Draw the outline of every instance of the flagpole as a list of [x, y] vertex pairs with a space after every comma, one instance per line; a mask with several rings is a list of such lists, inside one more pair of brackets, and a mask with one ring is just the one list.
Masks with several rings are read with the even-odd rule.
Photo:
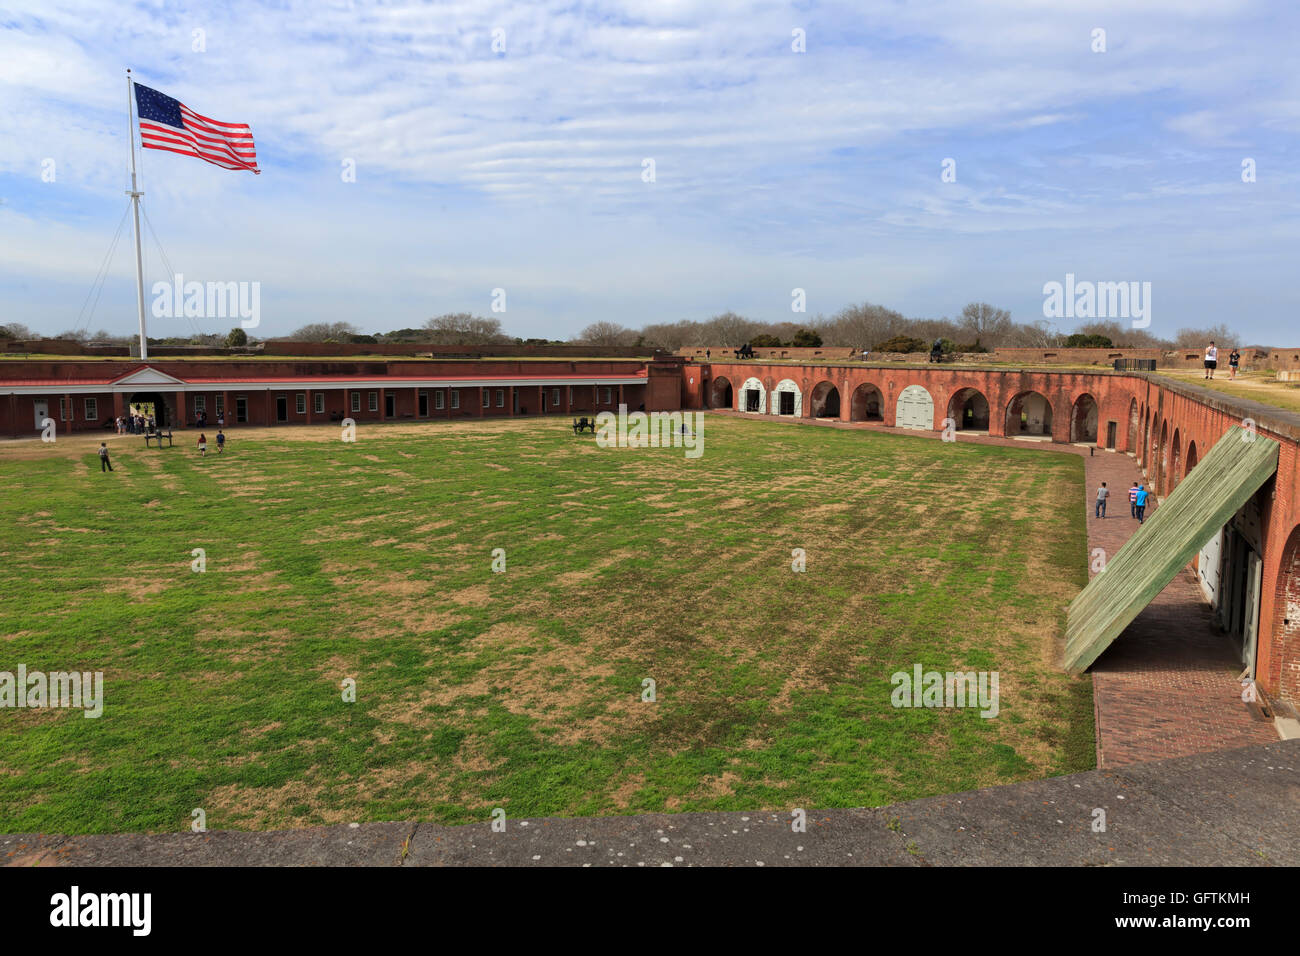
[[145, 317], [144, 286], [140, 226], [140, 198], [143, 194], [137, 187], [137, 177], [134, 138], [135, 133], [133, 83], [130, 68], [127, 72], [128, 96], [128, 140], [131, 157], [131, 189], [127, 194], [132, 198], [133, 206], [136, 247], [136, 267], [140, 357], [142, 361], [148, 359]]

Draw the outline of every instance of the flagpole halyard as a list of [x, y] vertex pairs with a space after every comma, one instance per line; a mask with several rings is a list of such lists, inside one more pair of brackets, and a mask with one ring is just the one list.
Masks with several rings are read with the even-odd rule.
[[131, 159], [131, 188], [127, 194], [132, 198], [136, 247], [136, 262], [140, 357], [143, 362], [148, 358], [147, 345], [141, 239], [139, 201], [143, 194], [137, 187], [136, 157], [134, 140], [135, 134], [133, 79], [129, 67], [127, 72], [128, 96], [128, 142]]

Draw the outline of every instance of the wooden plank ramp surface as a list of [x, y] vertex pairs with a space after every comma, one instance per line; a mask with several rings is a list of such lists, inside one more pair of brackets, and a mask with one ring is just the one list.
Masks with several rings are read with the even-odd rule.
[[1064, 668], [1075, 673], [1085, 671], [1214, 535], [1277, 470], [1279, 442], [1233, 425], [1177, 486], [1174, 490], [1068, 606]]

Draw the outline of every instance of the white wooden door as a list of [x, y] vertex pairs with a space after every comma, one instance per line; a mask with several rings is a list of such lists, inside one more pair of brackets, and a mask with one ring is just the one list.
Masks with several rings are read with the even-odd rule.
[[932, 397], [926, 389], [916, 384], [905, 388], [899, 397], [896, 409], [896, 426], [902, 428], [932, 430], [934, 426], [934, 406]]

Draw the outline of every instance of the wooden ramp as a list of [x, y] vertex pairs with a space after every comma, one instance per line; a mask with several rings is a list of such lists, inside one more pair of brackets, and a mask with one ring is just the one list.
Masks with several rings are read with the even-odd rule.
[[1075, 673], [1086, 670], [1231, 517], [1276, 472], [1280, 445], [1275, 441], [1234, 425], [1183, 479], [1161, 505], [1068, 606], [1064, 668]]

